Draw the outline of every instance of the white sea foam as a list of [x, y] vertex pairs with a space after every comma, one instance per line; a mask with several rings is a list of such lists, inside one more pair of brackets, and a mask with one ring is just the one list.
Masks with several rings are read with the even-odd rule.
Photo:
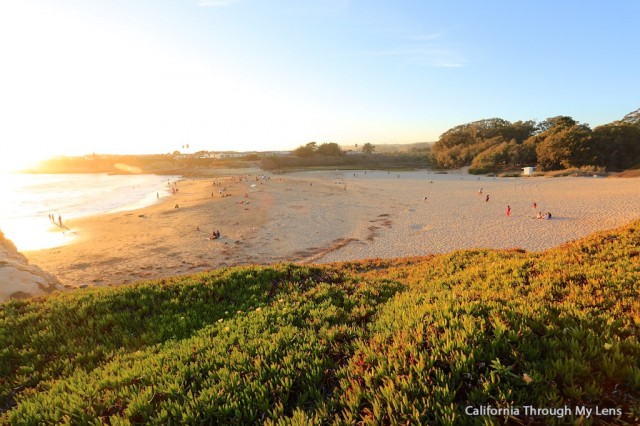
[[[0, 229], [15, 243], [19, 250], [29, 250], [47, 248], [62, 245], [70, 241], [74, 236], [71, 220], [81, 217], [118, 211], [137, 209], [157, 202], [157, 198], [166, 196], [169, 192], [169, 184], [178, 178], [146, 174], [136, 175], [77, 174], [11, 174], [3, 176], [3, 187], [0, 206]], [[61, 232], [48, 219], [48, 214], [53, 214], [56, 220], [61, 216], [65, 232]]]

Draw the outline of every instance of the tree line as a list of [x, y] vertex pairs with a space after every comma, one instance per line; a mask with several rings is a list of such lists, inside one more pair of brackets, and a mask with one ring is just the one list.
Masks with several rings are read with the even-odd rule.
[[587, 166], [604, 167], [609, 171], [617, 171], [640, 167], [640, 122], [617, 121], [591, 129], [587, 124], [582, 124], [568, 116], [556, 116], [537, 123], [533, 120], [512, 122], [498, 118], [485, 119], [457, 126], [442, 134], [432, 149], [432, 161], [440, 167], [453, 168], [468, 166], [470, 173], [486, 173], [528, 166], [536, 166], [545, 171]]
[[376, 146], [370, 143], [365, 143], [359, 147], [356, 144], [356, 151], [362, 155], [347, 155], [348, 151], [343, 150], [337, 143], [322, 143], [310, 142], [297, 148], [289, 156], [270, 156], [261, 158], [260, 167], [265, 170], [279, 172], [293, 169], [316, 168], [336, 168], [359, 169], [384, 169], [421, 168], [430, 163], [429, 149], [419, 146], [412, 146], [408, 149], [403, 151], [384, 152], [383, 146], [380, 151], [376, 152]]
[[[293, 151], [294, 155], [298, 157], [326, 156], [335, 157], [341, 157], [347, 154], [340, 147], [338, 144], [333, 142], [327, 143], [323, 143], [319, 145], [315, 142], [310, 142], [301, 146], [300, 146]], [[366, 155], [372, 154], [375, 150], [375, 146], [370, 143], [365, 143], [361, 149], [362, 153]]]

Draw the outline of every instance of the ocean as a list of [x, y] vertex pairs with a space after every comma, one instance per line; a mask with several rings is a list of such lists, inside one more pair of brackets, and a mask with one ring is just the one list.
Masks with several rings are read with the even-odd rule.
[[[0, 176], [3, 182], [0, 206], [0, 228], [7, 238], [13, 241], [19, 251], [35, 250], [60, 246], [72, 241], [75, 235], [73, 229], [67, 226], [67, 221], [76, 218], [119, 211], [138, 209], [156, 202], [170, 193], [170, 183], [178, 180], [179, 176], [163, 176], [147, 174], [134, 175], [82, 174], [9, 174]], [[59, 215], [62, 220], [63, 228], [50, 221], [49, 215], [53, 215], [57, 224]]]

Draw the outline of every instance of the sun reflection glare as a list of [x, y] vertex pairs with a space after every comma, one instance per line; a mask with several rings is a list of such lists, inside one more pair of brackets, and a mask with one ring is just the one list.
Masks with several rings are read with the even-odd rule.
[[10, 223], [3, 223], [3, 230], [5, 237], [12, 241], [19, 252], [44, 249], [60, 246], [67, 244], [76, 238], [75, 230], [63, 229], [44, 221], [41, 223], [26, 221], [14, 221]]
[[17, 153], [12, 154], [14, 155], [0, 156], [0, 177], [5, 178], [10, 174], [27, 170], [37, 171], [43, 160], [44, 160], [48, 157], [42, 156], [36, 157], [27, 154], [21, 155]]

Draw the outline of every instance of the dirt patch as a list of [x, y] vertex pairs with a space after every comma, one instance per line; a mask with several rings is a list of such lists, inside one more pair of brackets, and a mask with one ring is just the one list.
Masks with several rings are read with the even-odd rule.
[[313, 262], [323, 257], [327, 254], [340, 249], [350, 244], [360, 240], [353, 238], [340, 238], [333, 241], [330, 245], [323, 247], [319, 248], [313, 247], [296, 253], [296, 257], [299, 256], [303, 258], [303, 262], [306, 263]]

